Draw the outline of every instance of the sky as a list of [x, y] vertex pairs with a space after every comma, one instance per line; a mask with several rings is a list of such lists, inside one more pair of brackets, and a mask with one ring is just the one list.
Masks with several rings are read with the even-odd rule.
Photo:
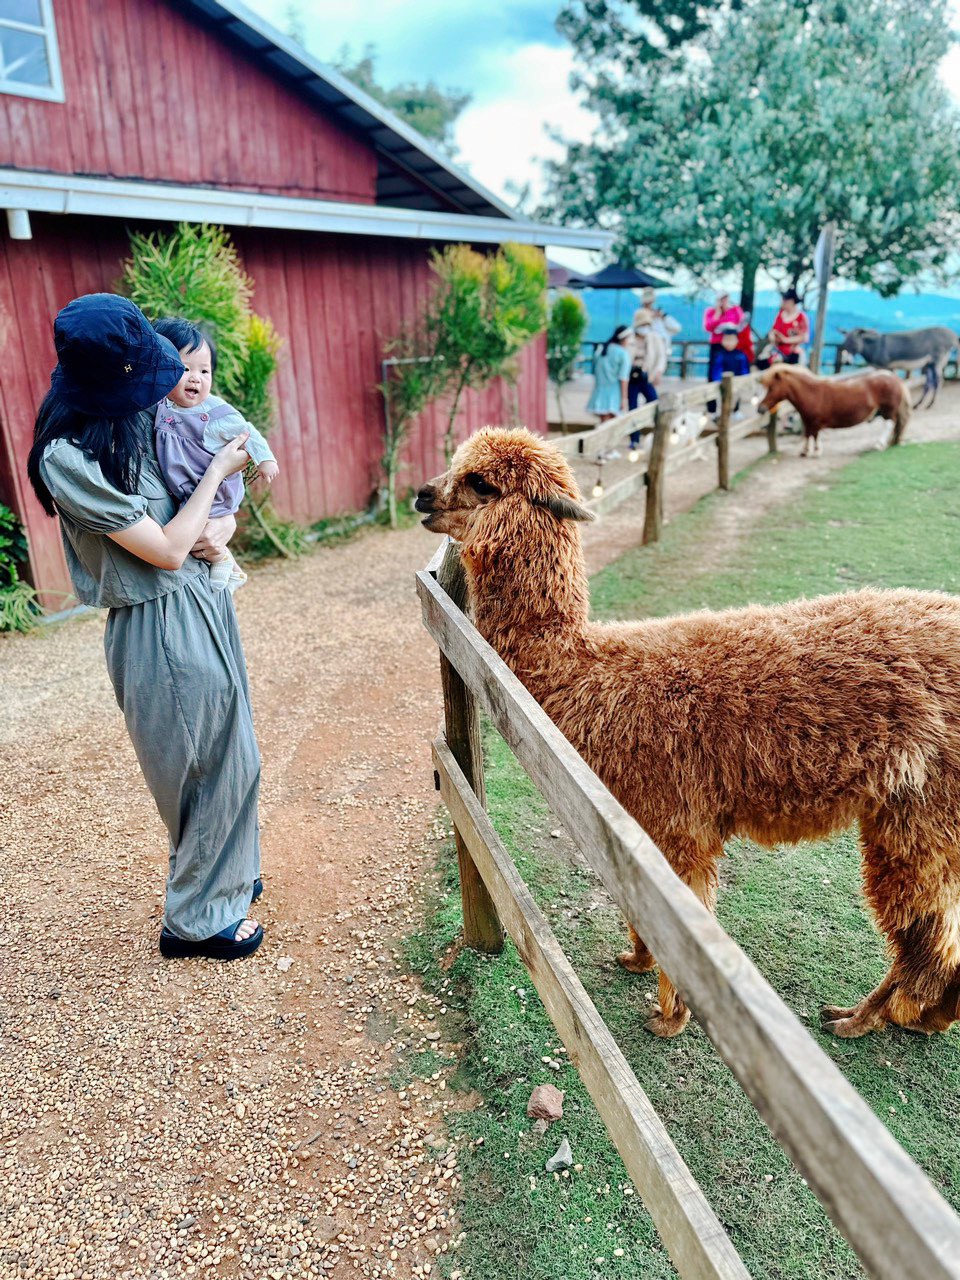
[[[568, 86], [574, 62], [571, 48], [554, 29], [561, 0], [420, 0], [370, 0], [348, 5], [337, 0], [246, 0], [255, 9], [280, 29], [287, 30], [290, 7], [296, 8], [309, 52], [322, 61], [332, 62], [345, 44], [359, 55], [367, 44], [376, 45], [376, 72], [380, 83], [433, 80], [441, 86], [469, 92], [473, 99], [456, 123], [455, 139], [459, 150], [457, 161], [492, 191], [511, 200], [511, 188], [530, 184], [534, 197], [540, 188], [540, 160], [561, 156], [562, 148], [550, 138], [548, 129], [576, 141], [590, 137], [594, 120]], [[954, 96], [960, 102], [960, 47], [954, 47], [944, 60], [943, 77]], [[591, 258], [575, 250], [552, 254], [557, 260], [580, 269], [590, 269]], [[960, 32], [960, 0], [954, 0], [957, 27]]]

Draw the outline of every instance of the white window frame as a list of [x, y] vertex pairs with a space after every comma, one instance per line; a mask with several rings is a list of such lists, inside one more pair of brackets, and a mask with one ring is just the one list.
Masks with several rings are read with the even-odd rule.
[[0, 29], [18, 30], [42, 36], [46, 43], [47, 60], [51, 81], [49, 86], [31, 85], [13, 80], [0, 79], [0, 94], [10, 95], [57, 102], [65, 102], [57, 35], [53, 9], [53, 0], [39, 0], [42, 26], [22, 23], [0, 17]]

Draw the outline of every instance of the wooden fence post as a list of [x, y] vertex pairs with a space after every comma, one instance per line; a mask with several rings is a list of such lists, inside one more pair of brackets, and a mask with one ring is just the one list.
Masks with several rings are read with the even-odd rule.
[[721, 377], [721, 392], [720, 411], [717, 424], [718, 476], [718, 488], [725, 491], [729, 489], [729, 433], [734, 401], [733, 382], [734, 375], [727, 371]]
[[777, 423], [779, 410], [779, 406], [776, 406], [769, 412], [766, 430], [767, 431], [768, 449], [769, 454], [774, 455], [778, 453], [777, 430]]
[[[475, 699], [452, 664], [441, 651], [440, 664], [443, 691], [446, 743], [481, 804], [485, 807], [485, 788], [479, 715]], [[498, 954], [503, 948], [503, 929], [495, 907], [459, 830], [455, 826], [454, 831], [458, 859], [462, 900], [464, 945], [480, 951]], [[449, 541], [437, 577], [438, 584], [462, 611], [468, 598], [466, 580], [457, 545]]]
[[676, 412], [675, 405], [676, 398], [672, 396], [658, 400], [650, 455], [646, 476], [647, 491], [642, 542], [646, 545], [659, 541], [661, 535], [663, 519], [663, 502], [664, 468], [669, 438]]
[[679, 376], [681, 380], [685, 380], [688, 375], [688, 358], [689, 344], [685, 340], [681, 345], [681, 350], [679, 370]]

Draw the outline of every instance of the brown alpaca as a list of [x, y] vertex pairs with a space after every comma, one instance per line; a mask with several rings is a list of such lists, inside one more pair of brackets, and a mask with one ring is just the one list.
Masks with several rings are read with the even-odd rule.
[[786, 400], [795, 407], [803, 423], [805, 434], [800, 456], [807, 456], [809, 449], [815, 455], [821, 454], [820, 430], [852, 427], [878, 416], [887, 418], [893, 425], [888, 445], [899, 445], [912, 414], [912, 408], [906, 384], [893, 373], [875, 370], [853, 377], [835, 379], [816, 376], [803, 367], [776, 364], [760, 374], [758, 380], [767, 389], [758, 409], [767, 412]]
[[[560, 452], [525, 430], [482, 429], [458, 449], [449, 471], [421, 488], [417, 503], [427, 528], [460, 541], [477, 626], [607, 786], [657, 843], [678, 874], [712, 911], [724, 841], [737, 833], [767, 845], [823, 836], [860, 821], [865, 894], [890, 947], [891, 969], [881, 984], [852, 1009], [825, 1009], [829, 1030], [850, 1038], [893, 1022], [917, 1031], [945, 1030], [960, 1014], [960, 603], [945, 594], [870, 590], [791, 603], [612, 625], [590, 623], [588, 588], [577, 521], [588, 520], [572, 472]], [[660, 1006], [647, 1028], [663, 1037], [679, 1034], [690, 1014], [668, 977], [660, 972]], [[650, 970], [656, 960], [631, 927], [632, 949], [618, 958], [632, 973]]]

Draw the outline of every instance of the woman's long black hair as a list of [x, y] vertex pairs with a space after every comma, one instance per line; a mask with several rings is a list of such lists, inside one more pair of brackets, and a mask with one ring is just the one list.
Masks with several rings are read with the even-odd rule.
[[629, 335], [631, 331], [630, 326], [624, 325], [618, 325], [608, 340], [602, 344], [602, 354], [606, 354], [610, 346], [617, 342], [621, 337], [625, 337]]
[[121, 492], [131, 494], [137, 492], [148, 436], [143, 415], [139, 412], [114, 418], [90, 417], [70, 408], [52, 389], [47, 393], [39, 409], [35, 426], [34, 442], [29, 454], [27, 468], [29, 480], [44, 510], [52, 517], [56, 514], [54, 503], [40, 473], [40, 461], [47, 446], [53, 441], [66, 438], [100, 465], [107, 480]]

